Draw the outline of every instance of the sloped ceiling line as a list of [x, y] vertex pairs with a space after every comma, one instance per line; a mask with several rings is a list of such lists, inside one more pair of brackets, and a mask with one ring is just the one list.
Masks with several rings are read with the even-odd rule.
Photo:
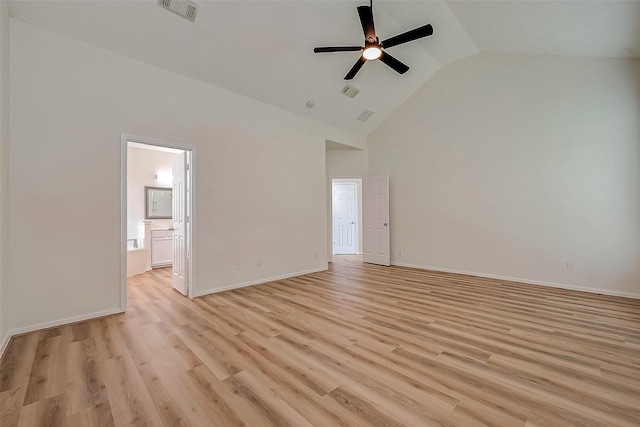
[[[157, 0], [120, 1], [87, 0], [83, 1], [11, 0], [10, 13], [12, 17], [110, 51], [250, 97], [300, 115], [306, 116], [359, 136], [367, 136], [433, 75], [448, 64], [479, 52], [495, 52], [636, 58], [640, 57], [640, 1], [632, 0], [559, 1], [543, 0], [466, 1], [390, 0], [375, 2], [376, 26], [382, 36], [391, 36], [427, 23], [434, 25], [434, 35], [393, 49], [393, 54], [412, 68], [401, 76], [378, 61], [369, 62], [352, 82], [362, 91], [355, 99], [348, 99], [339, 93], [344, 85], [343, 77], [355, 61], [354, 52], [316, 55], [312, 48], [321, 44], [360, 43], [363, 36], [355, 8], [367, 1], [294, 0], [290, 1], [218, 1], [198, 0], [198, 19], [193, 23], [177, 19], [157, 6]], [[366, 107], [377, 112], [370, 120], [363, 123], [355, 119]], [[306, 108], [306, 101], [315, 100], [315, 108]]]

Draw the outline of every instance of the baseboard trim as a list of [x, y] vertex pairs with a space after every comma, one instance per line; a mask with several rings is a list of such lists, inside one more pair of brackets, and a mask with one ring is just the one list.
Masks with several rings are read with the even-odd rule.
[[313, 269], [294, 273], [271, 277], [267, 278], [263, 278], [258, 280], [245, 282], [237, 284], [230, 285], [220, 288], [206, 290], [195, 293], [194, 297], [198, 297], [221, 292], [236, 289], [270, 282], [280, 280], [296, 277], [323, 271], [327, 270], [326, 266], [323, 268]]
[[504, 276], [481, 273], [460, 270], [440, 268], [436, 267], [417, 265], [404, 263], [392, 262], [391, 265], [418, 269], [474, 276], [478, 277], [509, 281], [558, 288], [562, 289], [579, 291], [598, 294], [636, 299], [640, 299], [640, 294], [636, 293], [624, 292], [602, 289], [577, 286], [573, 285], [527, 279]]
[[11, 331], [10, 335], [14, 336], [41, 330], [84, 321], [125, 312], [120, 308], [113, 309], [77, 316], [38, 324], [14, 329]]

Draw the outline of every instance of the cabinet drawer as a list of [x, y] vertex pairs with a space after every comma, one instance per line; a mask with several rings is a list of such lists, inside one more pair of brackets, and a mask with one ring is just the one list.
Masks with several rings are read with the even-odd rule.
[[157, 238], [172, 237], [172, 232], [168, 230], [151, 230], [151, 238]]

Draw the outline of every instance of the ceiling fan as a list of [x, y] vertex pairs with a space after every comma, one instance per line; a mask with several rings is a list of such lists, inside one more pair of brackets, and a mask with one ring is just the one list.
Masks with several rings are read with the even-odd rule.
[[425, 37], [433, 34], [433, 27], [429, 24], [414, 29], [392, 37], [380, 42], [375, 32], [372, 5], [372, 0], [371, 0], [370, 5], [357, 7], [358, 12], [365, 37], [365, 46], [347, 46], [317, 47], [313, 49], [315, 53], [345, 52], [354, 51], [362, 51], [362, 55], [347, 74], [344, 79], [349, 80], [353, 79], [357, 73], [367, 60], [373, 60], [378, 59], [393, 69], [400, 74], [404, 74], [408, 71], [409, 67], [400, 61], [388, 54], [385, 49]]

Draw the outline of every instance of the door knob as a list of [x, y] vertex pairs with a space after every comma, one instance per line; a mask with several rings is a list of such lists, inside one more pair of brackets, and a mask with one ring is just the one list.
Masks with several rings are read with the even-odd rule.
[[385, 228], [388, 224], [386, 223], [384, 223]]

